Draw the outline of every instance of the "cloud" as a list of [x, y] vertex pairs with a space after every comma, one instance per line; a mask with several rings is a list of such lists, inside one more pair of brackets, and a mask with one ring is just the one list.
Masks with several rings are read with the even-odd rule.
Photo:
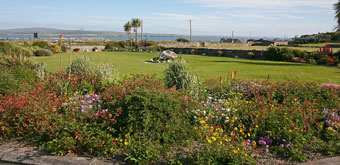
[[191, 3], [201, 4], [201, 5], [206, 7], [223, 8], [236, 8], [234, 7], [241, 8], [271, 8], [276, 7], [274, 8], [281, 7], [294, 7], [305, 6], [323, 8], [327, 8], [331, 6], [338, 1], [336, 0], [184, 0]]
[[249, 18], [253, 18], [267, 20], [274, 20], [275, 18], [271, 16], [262, 15], [258, 14], [228, 14], [228, 16], [234, 17]]
[[110, 18], [102, 16], [87, 16], [87, 18], [91, 18], [96, 19], [106, 20]]
[[183, 20], [199, 20], [200, 18], [195, 16], [182, 14], [172, 13], [154, 13], [154, 15], [163, 17], [167, 17], [168, 19]]

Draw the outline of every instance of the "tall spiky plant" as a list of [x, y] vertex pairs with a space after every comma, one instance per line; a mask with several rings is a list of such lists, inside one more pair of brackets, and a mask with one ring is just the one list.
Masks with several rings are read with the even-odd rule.
[[132, 26], [129, 20], [128, 22], [124, 24], [124, 30], [128, 35], [129, 41], [131, 41], [131, 34]]
[[165, 77], [165, 82], [168, 88], [176, 87], [178, 89], [186, 90], [195, 88], [198, 82], [197, 76], [196, 76], [190, 72], [187, 66], [185, 61], [183, 59], [179, 58], [169, 64], [168, 68], [164, 71]]
[[137, 18], [132, 18], [131, 23], [132, 27], [134, 28], [136, 40], [136, 47], [138, 44], [138, 28], [141, 27], [141, 20]]
[[336, 31], [340, 31], [340, 0], [338, 2], [334, 4], [335, 16], [335, 17], [337, 24], [335, 28]]

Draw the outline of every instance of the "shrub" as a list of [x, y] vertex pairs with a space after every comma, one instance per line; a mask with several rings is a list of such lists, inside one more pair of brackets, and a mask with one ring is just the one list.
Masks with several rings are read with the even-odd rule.
[[33, 44], [33, 46], [37, 46], [44, 49], [48, 48], [48, 43], [45, 41], [37, 41], [33, 42], [32, 46]]
[[112, 50], [118, 48], [124, 48], [128, 47], [129, 43], [128, 45], [128, 41], [121, 41], [117, 42], [113, 41], [108, 41], [110, 42], [106, 43], [105, 48], [105, 50]]
[[294, 56], [292, 50], [288, 48], [281, 48], [280, 50], [280, 54], [281, 56], [279, 60], [282, 61], [280, 60], [285, 61], [291, 61]]
[[280, 48], [276, 46], [272, 45], [268, 47], [266, 52], [265, 53], [265, 59], [270, 60], [277, 60], [277, 61], [281, 60], [281, 55]]
[[17, 65], [24, 66], [31, 66], [31, 62], [27, 58], [31, 56], [31, 52], [30, 49], [17, 46], [18, 47], [12, 47], [12, 49], [7, 52], [3, 54], [0, 54], [0, 65], [13, 66]]
[[145, 47], [149, 47], [154, 45], [156, 44], [152, 41], [148, 40], [143, 40], [142, 42], [142, 46]]
[[4, 42], [0, 41], [0, 55], [3, 54], [4, 54], [4, 55], [8, 53], [12, 50], [14, 46], [11, 44], [7, 42]]
[[54, 53], [61, 53], [62, 51], [60, 46], [58, 45], [51, 45], [47, 48], [50, 50]]
[[52, 51], [51, 51], [47, 49], [38, 49], [40, 50], [36, 50], [34, 53], [35, 56], [51, 56], [53, 54]]
[[21, 66], [17, 65], [9, 67], [0, 65], [1, 74], [0, 75], [0, 95], [3, 94], [10, 94], [15, 92], [19, 92], [24, 89], [25, 82], [32, 83], [35, 79], [36, 78], [35, 73], [32, 69], [26, 66]]
[[307, 56], [308, 54], [304, 51], [296, 49], [293, 49], [292, 52], [294, 55], [294, 57], [307, 58]]
[[190, 41], [184, 38], [179, 38], [175, 40], [178, 42], [188, 42]]
[[100, 77], [104, 80], [104, 84], [110, 84], [114, 83], [114, 82], [116, 79], [118, 75], [117, 71], [115, 69], [113, 64], [104, 64], [100, 65], [97, 71], [96, 71], [99, 77]]
[[68, 49], [68, 47], [64, 45], [61, 46], [61, 51], [64, 53], [66, 53]]
[[187, 89], [192, 89], [196, 87], [197, 83], [197, 77], [188, 71], [188, 68], [185, 61], [179, 58], [169, 64], [168, 68], [166, 69], [164, 73], [165, 75], [165, 82], [168, 88], [176, 87], [178, 89], [186, 90]]
[[96, 68], [94, 64], [90, 61], [90, 59], [84, 56], [80, 56], [82, 57], [77, 57], [76, 59], [72, 60], [71, 65], [66, 69], [69, 73], [74, 74], [79, 74], [84, 75], [95, 74], [96, 72]]

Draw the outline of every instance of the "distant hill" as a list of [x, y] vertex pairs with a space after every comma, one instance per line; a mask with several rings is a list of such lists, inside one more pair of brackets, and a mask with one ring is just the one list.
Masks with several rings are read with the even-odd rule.
[[79, 30], [65, 30], [61, 29], [45, 28], [19, 28], [21, 29], [16, 29], [0, 30], [0, 35], [33, 35], [33, 33], [38, 33], [39, 35], [48, 36], [64, 34], [65, 35], [75, 35], [94, 36], [117, 36], [126, 35], [126, 33], [120, 32], [100, 31], [89, 31], [83, 30], [85, 31]]
[[[41, 36], [57, 36], [61, 34], [65, 35], [82, 36], [126, 36], [126, 33], [124, 32], [101, 31], [74, 30], [55, 29], [51, 28], [19, 28], [21, 29], [16, 29], [0, 30], [0, 37], [1, 35], [16, 36], [20, 36], [33, 35], [33, 33], [38, 33], [40, 37]], [[168, 34], [156, 34], [146, 33], [143, 35], [148, 36], [162, 36], [169, 37], [167, 36], [176, 37], [188, 37], [189, 35]], [[199, 37], [201, 35], [195, 35], [195, 37]], [[214, 37], [220, 37], [218, 36], [211, 36]], [[209, 36], [204, 36], [207, 37], [211, 37]]]

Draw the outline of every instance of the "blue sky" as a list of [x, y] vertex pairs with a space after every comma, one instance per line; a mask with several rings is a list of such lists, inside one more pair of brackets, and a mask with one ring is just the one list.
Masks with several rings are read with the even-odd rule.
[[336, 23], [334, 17], [334, 11], [332, 6], [338, 0], [123, 0], [25, 0], [0, 0], [0, 29], [24, 28], [29, 27], [41, 27], [67, 29], [75, 29], [113, 31], [123, 31], [122, 25], [132, 18], [139, 18], [144, 20], [144, 32], [149, 33], [184, 34], [189, 34], [189, 20], [192, 20], [193, 35], [215, 35], [230, 36], [233, 30], [236, 36], [256, 36], [262, 36], [291, 37], [298, 35], [332, 31]]

